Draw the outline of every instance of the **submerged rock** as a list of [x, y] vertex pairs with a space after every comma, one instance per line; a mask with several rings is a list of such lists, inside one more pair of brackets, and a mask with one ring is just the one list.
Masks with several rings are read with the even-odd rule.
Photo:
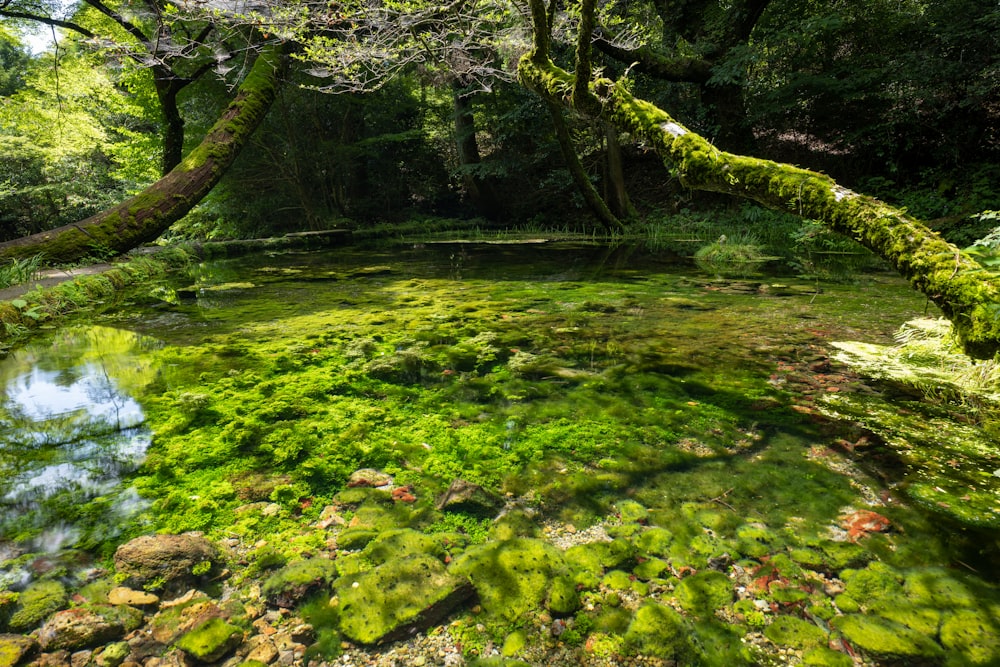
[[243, 631], [219, 617], [214, 617], [203, 622], [180, 637], [175, 644], [180, 649], [198, 661], [208, 663], [215, 662], [236, 649], [243, 642]]
[[46, 651], [71, 650], [94, 647], [124, 637], [126, 633], [137, 628], [142, 622], [142, 613], [132, 607], [104, 605], [89, 605], [58, 612], [51, 617], [39, 631], [37, 636], [41, 648]]
[[337, 570], [334, 562], [325, 558], [311, 558], [294, 562], [283, 567], [267, 579], [262, 587], [262, 592], [269, 601], [277, 606], [284, 608], [292, 608], [309, 594], [330, 583], [336, 576]]
[[207, 574], [218, 567], [219, 557], [217, 549], [210, 541], [200, 535], [188, 533], [180, 535], [150, 535], [138, 537], [118, 547], [114, 556], [115, 567], [119, 575], [125, 575], [125, 585], [161, 587], [168, 590], [182, 590], [186, 586], [197, 581], [200, 575]]
[[52, 580], [36, 582], [30, 586], [19, 596], [17, 608], [11, 616], [8, 622], [8, 628], [16, 632], [23, 632], [33, 629], [52, 614], [65, 606], [68, 600], [66, 590], [62, 583]]
[[38, 642], [33, 638], [25, 635], [7, 634], [0, 634], [0, 667], [13, 667], [21, 663], [26, 659], [31, 657], [38, 649]]
[[379, 644], [397, 640], [437, 623], [472, 596], [474, 591], [467, 579], [448, 572], [441, 560], [428, 556], [417, 556], [384, 563], [373, 570], [340, 578], [335, 585], [340, 615], [340, 629], [346, 637], [363, 644]]
[[502, 499], [478, 485], [461, 479], [457, 479], [452, 482], [447, 491], [436, 500], [436, 509], [451, 512], [460, 512], [477, 516], [494, 517], [503, 506]]

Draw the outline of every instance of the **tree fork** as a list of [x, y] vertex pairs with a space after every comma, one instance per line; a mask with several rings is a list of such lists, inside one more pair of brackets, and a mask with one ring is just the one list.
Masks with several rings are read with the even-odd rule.
[[266, 114], [276, 96], [285, 64], [283, 44], [269, 44], [263, 48], [233, 100], [199, 145], [179, 164], [159, 180], [128, 200], [79, 222], [0, 244], [0, 259], [22, 258], [42, 253], [46, 262], [73, 262], [92, 254], [95, 249], [122, 253], [157, 238], [175, 222], [184, 216], [210, 192], [234, 161]]
[[[673, 169], [686, 187], [729, 194], [759, 202], [764, 206], [821, 222], [833, 230], [853, 238], [890, 263], [914, 287], [934, 302], [951, 322], [965, 353], [976, 358], [993, 358], [1000, 350], [1000, 274], [987, 270], [917, 220], [892, 206], [842, 187], [826, 175], [785, 164], [720, 151], [702, 137], [681, 125], [664, 111], [647, 102], [635, 98], [621, 85], [606, 78], [592, 82], [591, 89], [602, 102], [602, 115], [616, 127], [649, 146]], [[547, 99], [564, 105], [575, 83], [574, 76], [555, 65], [537, 48], [522, 58], [518, 73], [523, 84]]]

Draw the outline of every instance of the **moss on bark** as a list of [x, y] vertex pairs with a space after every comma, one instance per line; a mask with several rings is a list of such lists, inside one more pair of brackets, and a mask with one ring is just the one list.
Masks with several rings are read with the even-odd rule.
[[155, 239], [196, 205], [215, 185], [235, 159], [266, 114], [277, 93], [283, 69], [283, 45], [273, 44], [264, 47], [234, 99], [200, 144], [180, 164], [158, 181], [125, 202], [74, 224], [0, 244], [0, 259], [24, 257], [42, 253], [48, 262], [73, 262], [99, 251], [121, 253]]
[[[1000, 275], [986, 269], [917, 220], [880, 201], [848, 190], [826, 175], [777, 162], [732, 154], [719, 150], [702, 137], [684, 127], [661, 108], [632, 96], [622, 84], [600, 78], [590, 86], [602, 103], [601, 114], [616, 127], [654, 149], [688, 188], [724, 193], [753, 200], [771, 208], [818, 221], [858, 241], [884, 259], [939, 307], [952, 324], [966, 354], [978, 358], [992, 358], [1000, 349]], [[536, 51], [522, 58], [518, 75], [525, 85], [547, 99], [565, 104], [574, 82], [573, 75], [561, 69]]]

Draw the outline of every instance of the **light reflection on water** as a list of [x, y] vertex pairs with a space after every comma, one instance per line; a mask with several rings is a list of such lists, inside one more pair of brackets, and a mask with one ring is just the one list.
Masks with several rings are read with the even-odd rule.
[[[126, 331], [104, 327], [80, 327], [60, 331], [53, 340], [28, 346], [0, 361], [0, 540], [27, 541], [32, 550], [56, 551], [88, 538], [108, 537], [126, 516], [142, 505], [134, 491], [120, 489], [121, 479], [139, 466], [151, 441], [140, 405], [129, 395], [149, 382], [155, 373], [143, 356], [143, 351], [159, 345], [155, 340]], [[82, 513], [84, 504], [101, 496], [108, 501], [99, 519]]]

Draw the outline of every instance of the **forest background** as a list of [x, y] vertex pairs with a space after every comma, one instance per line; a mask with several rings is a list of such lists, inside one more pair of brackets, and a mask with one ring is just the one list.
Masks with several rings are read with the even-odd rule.
[[[706, 219], [786, 243], [839, 244], [813, 224], [731, 199], [685, 189], [655, 153], [599, 120], [548, 103], [516, 81], [517, 60], [531, 49], [530, 15], [524, 3], [474, 0], [439, 6], [428, 2], [223, 4], [201, 3], [4, 0], [0, 13], [0, 242], [76, 222], [142, 191], [200, 143], [232, 99], [258, 50], [276, 42], [293, 60], [268, 114], [236, 161], [196, 209], [170, 228], [167, 239], [245, 238], [346, 226], [360, 228], [416, 221], [419, 229], [438, 219], [473, 220], [476, 226], [645, 233], [689, 228]], [[723, 150], [787, 162], [829, 174], [845, 186], [902, 207], [962, 248], [990, 233], [999, 207], [1000, 7], [988, 0], [817, 2], [805, 0], [661, 0], [624, 2], [616, 0], [597, 6], [592, 42], [596, 71], [624, 82], [637, 97], [651, 101]], [[549, 8], [554, 61], [572, 62], [581, 13], [579, 5], [554, 3]], [[25, 35], [48, 34], [47, 47], [32, 53]], [[97, 242], [91, 256], [110, 253]]]

